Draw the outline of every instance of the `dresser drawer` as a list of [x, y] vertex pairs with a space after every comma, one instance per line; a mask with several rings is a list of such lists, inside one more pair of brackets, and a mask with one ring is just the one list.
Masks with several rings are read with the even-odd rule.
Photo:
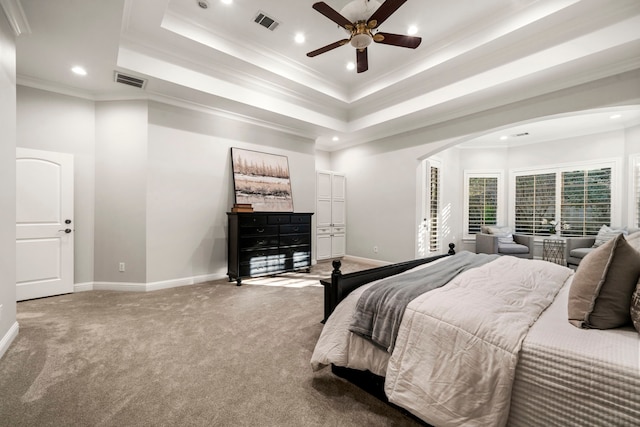
[[290, 216], [290, 222], [294, 224], [310, 224], [311, 222], [311, 216], [309, 215], [297, 215], [295, 214]]
[[251, 225], [249, 226], [243, 226], [240, 232], [243, 236], [278, 236], [278, 226], [274, 225]]
[[256, 215], [250, 214], [248, 215], [238, 215], [238, 224], [242, 227], [246, 226], [263, 225], [267, 224], [267, 215]]
[[251, 250], [267, 248], [273, 247], [277, 247], [279, 243], [279, 240], [277, 235], [273, 236], [264, 236], [242, 237], [239, 240], [239, 248], [241, 251], [246, 250]]
[[310, 224], [287, 224], [285, 225], [280, 225], [279, 228], [280, 234], [288, 234], [305, 233], [309, 233], [310, 231]]
[[310, 236], [307, 234], [291, 234], [287, 235], [280, 235], [280, 246], [308, 245], [310, 244]]
[[268, 215], [267, 220], [268, 224], [286, 224], [290, 223], [290, 215]]
[[276, 248], [277, 249], [261, 249], [241, 250], [239, 257], [240, 263], [253, 263], [259, 265], [264, 265], [266, 262], [277, 263], [278, 260], [284, 258], [280, 251]]
[[292, 269], [297, 269], [311, 266], [311, 249], [310, 245], [303, 245], [301, 246], [291, 247], [284, 250], [286, 258], [287, 268]]

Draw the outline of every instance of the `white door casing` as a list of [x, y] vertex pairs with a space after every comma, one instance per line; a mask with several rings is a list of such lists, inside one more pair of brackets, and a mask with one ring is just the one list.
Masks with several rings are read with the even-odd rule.
[[68, 154], [17, 148], [16, 156], [16, 293], [18, 301], [73, 292], [74, 248], [73, 187], [74, 165], [73, 156]]

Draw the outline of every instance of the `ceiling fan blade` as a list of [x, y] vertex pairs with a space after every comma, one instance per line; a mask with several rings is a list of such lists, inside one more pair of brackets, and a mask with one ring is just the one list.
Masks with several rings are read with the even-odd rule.
[[386, 0], [372, 15], [367, 22], [375, 21], [372, 26], [370, 26], [371, 29], [376, 28], [391, 16], [398, 8], [404, 4], [408, 0]]
[[374, 42], [384, 44], [415, 49], [420, 45], [421, 41], [421, 37], [402, 35], [381, 32], [377, 32], [373, 38]]
[[357, 56], [356, 55], [357, 63], [357, 73], [361, 73], [367, 71], [368, 69], [368, 59], [367, 48], [363, 48], [365, 49], [358, 49], [356, 50]]
[[[329, 19], [336, 23], [340, 26], [344, 28], [349, 30], [353, 28], [353, 24], [346, 18], [332, 8], [324, 2], [318, 2], [313, 4], [312, 8], [319, 12]], [[348, 25], [351, 28], [347, 28]]]
[[349, 42], [349, 39], [343, 39], [325, 46], [313, 51], [307, 53], [306, 55], [309, 57], [313, 57], [331, 50], [344, 45], [345, 44]]

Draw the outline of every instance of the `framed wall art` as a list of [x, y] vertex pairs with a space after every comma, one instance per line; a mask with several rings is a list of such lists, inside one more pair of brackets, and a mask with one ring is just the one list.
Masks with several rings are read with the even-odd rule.
[[288, 162], [288, 158], [284, 156], [236, 148], [231, 148], [232, 163], [235, 198], [235, 204], [251, 204], [254, 211], [281, 212], [293, 212], [293, 204]]

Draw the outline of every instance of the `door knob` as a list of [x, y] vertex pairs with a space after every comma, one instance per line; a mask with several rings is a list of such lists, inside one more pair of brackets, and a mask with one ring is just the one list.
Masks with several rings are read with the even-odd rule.
[[57, 230], [59, 231], [63, 231], [68, 234], [71, 233], [72, 230], [68, 228], [67, 228], [63, 230]]
[[65, 222], [65, 224], [70, 224], [72, 221], [70, 219], [66, 219]]

